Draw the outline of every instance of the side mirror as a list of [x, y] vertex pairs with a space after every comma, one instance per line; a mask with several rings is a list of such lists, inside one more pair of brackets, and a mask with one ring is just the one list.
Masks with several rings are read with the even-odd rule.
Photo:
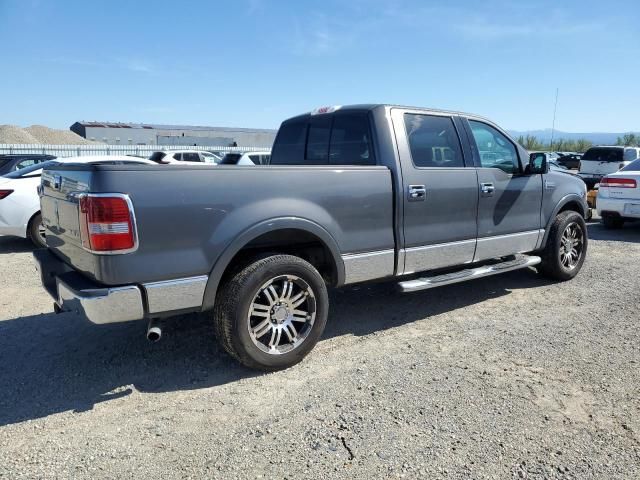
[[537, 174], [545, 174], [549, 172], [549, 165], [545, 154], [539, 153], [535, 153], [530, 155], [529, 163], [525, 169], [525, 173], [530, 175]]

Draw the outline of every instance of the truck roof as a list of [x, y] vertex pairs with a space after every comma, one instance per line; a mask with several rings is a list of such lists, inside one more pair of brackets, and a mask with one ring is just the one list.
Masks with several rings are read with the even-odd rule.
[[[404, 109], [422, 111], [426, 113], [435, 113], [464, 116], [481, 120], [486, 121], [493, 124], [494, 122], [484, 117], [474, 114], [464, 112], [449, 110], [426, 107], [419, 107], [395, 104], [353, 104], [349, 105], [331, 106], [317, 108], [312, 111], [308, 112], [286, 119], [285, 122], [304, 118], [313, 115], [329, 114], [338, 111], [371, 111], [380, 108], [400, 108]], [[326, 112], [318, 111], [320, 110], [327, 110]]]

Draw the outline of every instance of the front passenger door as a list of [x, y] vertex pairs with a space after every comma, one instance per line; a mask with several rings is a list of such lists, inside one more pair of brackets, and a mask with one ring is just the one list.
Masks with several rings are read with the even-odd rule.
[[[509, 138], [493, 126], [483, 122], [469, 119], [467, 123], [477, 168], [479, 186], [478, 223], [478, 239], [474, 261], [478, 261], [531, 251], [536, 248], [541, 232], [542, 175], [538, 174], [532, 175], [524, 174], [519, 155], [519, 150]], [[530, 159], [524, 158], [525, 163]]]

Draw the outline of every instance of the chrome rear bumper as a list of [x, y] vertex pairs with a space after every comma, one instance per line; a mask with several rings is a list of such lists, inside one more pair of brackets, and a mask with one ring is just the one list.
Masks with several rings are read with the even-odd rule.
[[66, 283], [61, 279], [57, 277], [57, 286], [58, 296], [56, 303], [61, 311], [74, 312], [84, 316], [93, 323], [98, 324], [116, 323], [142, 319], [145, 315], [140, 288], [134, 285], [119, 287], [114, 287], [78, 290]]
[[117, 323], [173, 315], [201, 309], [208, 276], [193, 277], [134, 285], [108, 286], [100, 285], [90, 280], [59, 259], [46, 249], [39, 249], [33, 253], [43, 286], [54, 299], [57, 311], [76, 313], [85, 317], [91, 322], [97, 324]]

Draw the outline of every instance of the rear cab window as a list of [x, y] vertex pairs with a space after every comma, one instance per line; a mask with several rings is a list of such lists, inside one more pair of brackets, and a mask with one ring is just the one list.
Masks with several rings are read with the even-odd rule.
[[331, 114], [311, 115], [291, 120], [283, 123], [274, 144], [270, 160], [270, 165], [376, 165], [373, 153], [368, 113], [364, 112], [339, 111]]
[[591, 148], [586, 151], [582, 158], [583, 161], [614, 162], [619, 162], [623, 161], [623, 148]]

